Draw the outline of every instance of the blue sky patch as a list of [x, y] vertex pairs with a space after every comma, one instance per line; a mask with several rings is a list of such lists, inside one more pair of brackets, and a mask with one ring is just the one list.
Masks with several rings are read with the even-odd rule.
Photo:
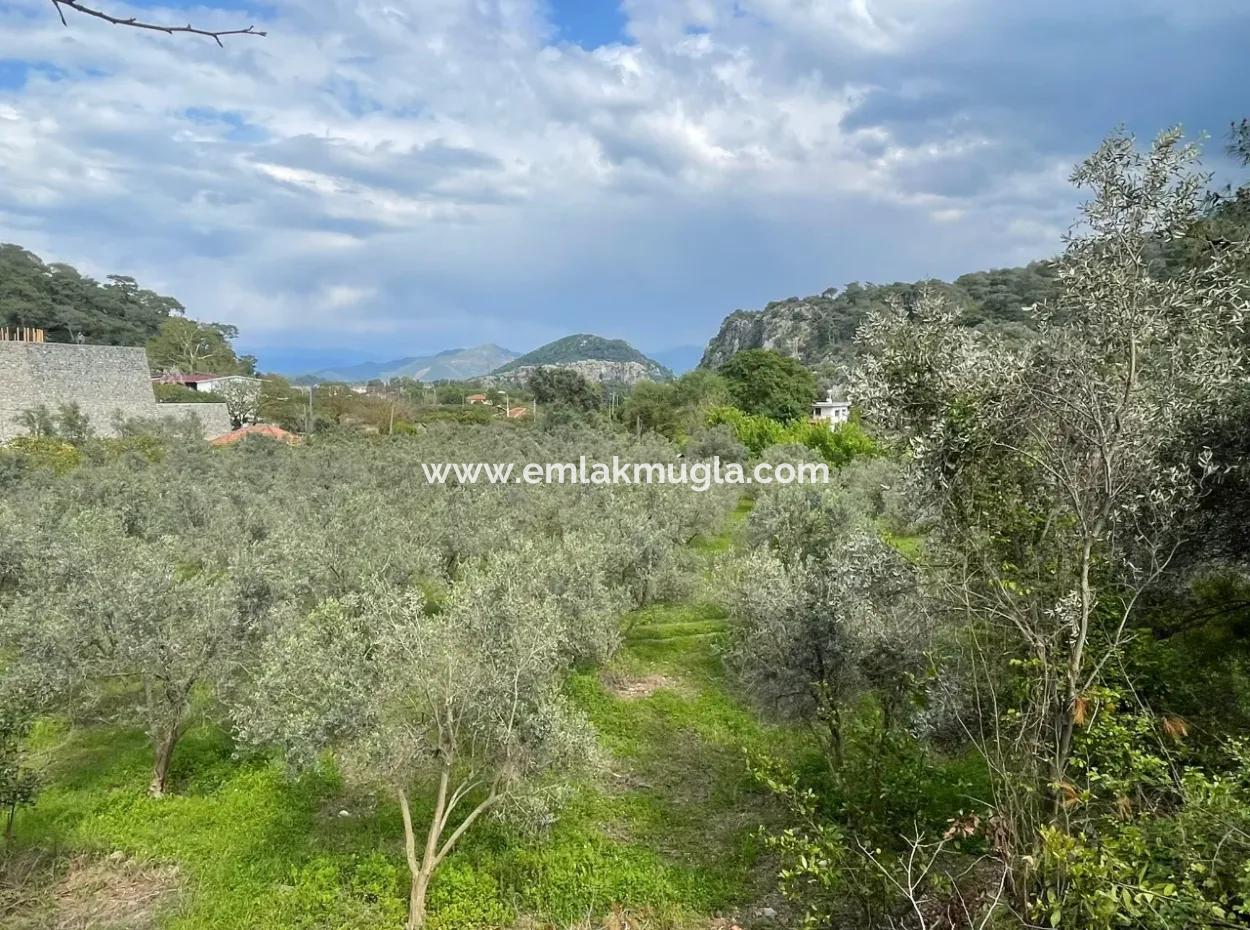
[[559, 39], [591, 49], [607, 44], [627, 41], [626, 26], [627, 22], [618, 0], [549, 0], [553, 22], [557, 25]]
[[39, 74], [49, 79], [56, 80], [64, 76], [64, 72], [60, 69], [48, 64], [8, 59], [0, 59], [0, 91], [7, 90], [21, 90], [34, 74]]

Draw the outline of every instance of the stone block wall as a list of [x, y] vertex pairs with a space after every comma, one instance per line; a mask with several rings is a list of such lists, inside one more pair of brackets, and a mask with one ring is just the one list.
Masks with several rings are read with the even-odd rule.
[[205, 438], [211, 439], [231, 431], [232, 427], [227, 411], [227, 406], [222, 403], [160, 403], [156, 405], [156, 414], [163, 417], [171, 416], [180, 420], [189, 414], [198, 420]]
[[207, 439], [229, 431], [230, 425], [224, 404], [157, 404], [153, 391], [147, 357], [143, 348], [47, 343], [0, 342], [0, 442], [24, 434], [16, 419], [23, 412], [43, 405], [53, 412], [62, 404], [75, 404], [87, 416], [96, 435], [112, 436], [114, 416], [150, 418], [191, 414], [201, 421]]

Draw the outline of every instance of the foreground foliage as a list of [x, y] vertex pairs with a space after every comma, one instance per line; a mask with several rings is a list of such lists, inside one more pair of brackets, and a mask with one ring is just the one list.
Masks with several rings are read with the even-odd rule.
[[[825, 745], [826, 772], [801, 771], [763, 756], [753, 762], [758, 776], [790, 809], [792, 826], [769, 835], [787, 891], [815, 926], [900, 927], [1212, 928], [1239, 925], [1247, 914], [1246, 669], [1244, 510], [1244, 433], [1221, 412], [1241, 409], [1247, 366], [1250, 241], [1214, 238], [1196, 149], [1169, 131], [1143, 152], [1127, 134], [1113, 135], [1073, 176], [1092, 195], [1029, 323], [1038, 339], [974, 330], [938, 288], [874, 308], [862, 326], [853, 398], [882, 452], [902, 469], [827, 489], [769, 489], [752, 514], [751, 552], [732, 581], [734, 620], [729, 657], [744, 687], [765, 711], [808, 724]], [[1178, 244], [1201, 240], [1184, 261]]]
[[[423, 484], [420, 462], [473, 459], [464, 431], [435, 430], [387, 442], [329, 442], [297, 449], [257, 440], [224, 451], [158, 439], [154, 455], [91, 457], [56, 472], [30, 460], [6, 477], [12, 503], [3, 508], [3, 649], [12, 660], [7, 678], [46, 711], [142, 726], [149, 734], [152, 795], [177, 790], [180, 743], [205, 715], [260, 749], [279, 748], [299, 767], [317, 769], [328, 750], [345, 778], [360, 790], [380, 788], [399, 802], [412, 871], [409, 922], [422, 925], [433, 873], [475, 823], [497, 814], [544, 826], [592, 759], [585, 720], [563, 697], [563, 683], [573, 666], [608, 661], [622, 642], [618, 618], [627, 606], [680, 595], [690, 540], [717, 525], [733, 498], [668, 486], [436, 486]], [[486, 428], [477, 436], [481, 460], [556, 461], [616, 453], [656, 462], [676, 457], [671, 445], [647, 441], [624, 448], [598, 433], [569, 437]]]

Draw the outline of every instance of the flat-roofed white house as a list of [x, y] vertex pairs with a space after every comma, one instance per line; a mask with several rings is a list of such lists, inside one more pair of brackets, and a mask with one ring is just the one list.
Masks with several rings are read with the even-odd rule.
[[831, 393], [823, 400], [815, 402], [812, 406], [812, 417], [813, 421], [825, 422], [831, 425], [838, 425], [848, 421], [851, 405], [849, 401], [833, 400]]
[[174, 374], [162, 374], [152, 380], [157, 383], [179, 384], [193, 390], [208, 393], [218, 393], [232, 385], [260, 385], [261, 379], [248, 376], [234, 375], [194, 374], [190, 375]]

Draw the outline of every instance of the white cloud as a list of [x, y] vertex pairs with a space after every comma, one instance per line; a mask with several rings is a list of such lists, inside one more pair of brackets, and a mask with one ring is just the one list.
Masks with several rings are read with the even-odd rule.
[[[1220, 41], [1248, 17], [1229, 3], [1184, 18], [1157, 3], [1125, 26], [1123, 10], [1098, 13], [1078, 3], [1002, 5], [986, 0], [624, 0], [630, 39], [590, 50], [557, 41], [541, 0], [277, 0], [264, 22], [269, 39], [236, 38], [222, 51], [210, 42], [141, 34], [73, 17], [66, 30], [41, 0], [0, 6], [0, 60], [35, 64], [19, 89], [0, 85], [0, 236], [93, 271], [123, 271], [177, 295], [198, 316], [236, 322], [251, 345], [290, 339], [306, 345], [383, 337], [401, 353], [490, 338], [520, 348], [574, 329], [623, 335], [649, 347], [707, 339], [725, 311], [850, 280], [948, 275], [1053, 252], [1076, 197], [1064, 185], [1066, 166], [1117, 120], [1142, 114], [1141, 99], [1116, 92], [1125, 79], [1120, 58], [1072, 57], [1115, 36], [1141, 53], [1170, 49], [1157, 71], [1178, 83], [1196, 55], [1232, 89], [1205, 96], [1201, 119], [1234, 100], [1239, 76]], [[231, 27], [248, 18], [236, 10], [194, 9], [196, 21]], [[1147, 113], [1146, 134], [1189, 113]], [[186, 19], [189, 12], [144, 7], [148, 18]]]

